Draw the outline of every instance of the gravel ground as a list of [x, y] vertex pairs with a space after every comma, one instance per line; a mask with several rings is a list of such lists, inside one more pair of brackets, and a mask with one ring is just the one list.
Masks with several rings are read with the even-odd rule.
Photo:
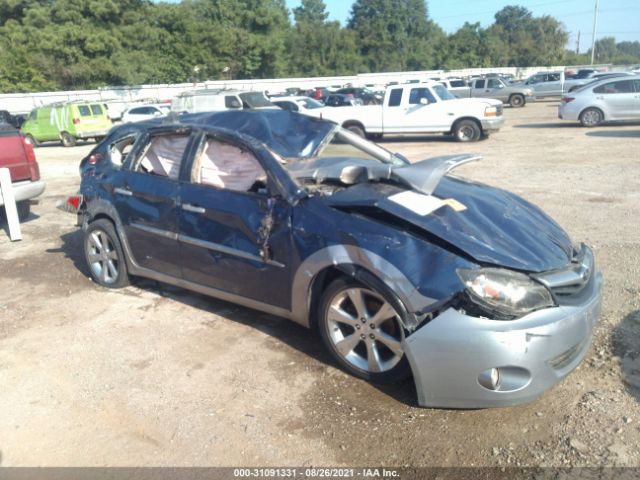
[[282, 466], [332, 465], [341, 466], [640, 466], [640, 125], [610, 125], [588, 130], [556, 119], [556, 102], [539, 102], [520, 109], [504, 109], [508, 124], [497, 134], [477, 144], [459, 144], [440, 136], [382, 139], [383, 146], [416, 160], [436, 155], [470, 151], [483, 154], [484, 161], [459, 168], [460, 175], [512, 190], [545, 209], [576, 239], [592, 245], [605, 278], [604, 307], [591, 350], [582, 365], [567, 378], [531, 404], [510, 408], [482, 410], [439, 410], [418, 408], [411, 383], [378, 388], [338, 371], [313, 334], [289, 321], [143, 279], [118, 292], [99, 288], [90, 281], [82, 258], [81, 237], [72, 216], [55, 209], [56, 203], [78, 190], [78, 161], [92, 148], [90, 144], [68, 149], [50, 145], [36, 151], [47, 190], [22, 227], [23, 241], [10, 243], [5, 230], [0, 237], [0, 466], [221, 466], [225, 465]]

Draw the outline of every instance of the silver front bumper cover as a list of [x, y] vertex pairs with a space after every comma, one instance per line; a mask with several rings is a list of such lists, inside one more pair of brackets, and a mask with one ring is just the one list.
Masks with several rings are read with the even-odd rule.
[[[480, 408], [510, 406], [532, 401], [575, 369], [586, 355], [591, 342], [594, 327], [600, 315], [601, 303], [602, 277], [600, 273], [595, 273], [581, 295], [580, 305], [566, 305], [537, 311], [516, 320], [500, 321], [468, 316], [450, 308], [406, 338], [403, 345], [412, 369], [417, 391], [419, 405], [426, 407], [465, 408]], [[481, 373], [496, 367], [502, 372], [502, 384], [496, 391], [487, 388], [478, 383]]]
[[494, 132], [499, 130], [503, 126], [505, 121], [504, 116], [494, 117], [484, 118], [480, 120], [482, 127], [483, 132]]

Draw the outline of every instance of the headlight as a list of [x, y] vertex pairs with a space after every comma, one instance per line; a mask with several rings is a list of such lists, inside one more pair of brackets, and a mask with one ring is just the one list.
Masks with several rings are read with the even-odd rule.
[[497, 107], [493, 106], [491, 106], [485, 108], [484, 116], [487, 117], [496, 117], [497, 115]]
[[518, 317], [539, 309], [554, 306], [554, 301], [548, 289], [524, 274], [503, 269], [491, 268], [473, 270], [465, 269], [458, 269], [457, 274], [462, 281], [472, 301], [490, 312], [497, 312], [496, 318], [509, 318]]

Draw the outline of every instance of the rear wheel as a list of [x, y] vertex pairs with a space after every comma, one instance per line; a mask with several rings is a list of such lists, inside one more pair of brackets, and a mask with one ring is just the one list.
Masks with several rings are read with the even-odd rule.
[[90, 223], [86, 231], [84, 239], [84, 246], [85, 258], [92, 277], [94, 281], [102, 286], [109, 288], [121, 288], [129, 285], [129, 280], [124, 253], [120, 242], [114, 227], [110, 221], [105, 219], [100, 219]]
[[400, 315], [401, 308], [397, 300], [388, 298], [376, 290], [347, 278], [340, 278], [331, 283], [322, 296], [318, 313], [318, 328], [326, 347], [341, 367], [355, 376], [377, 383], [393, 383], [405, 379], [410, 373], [410, 368], [402, 347], [405, 334]]
[[516, 108], [522, 107], [525, 105], [525, 101], [524, 96], [517, 94], [515, 94], [510, 97], [509, 103], [511, 107]]
[[481, 132], [480, 128], [474, 121], [470, 120], [460, 120], [455, 126], [453, 130], [453, 134], [457, 141], [462, 142], [471, 142], [479, 140], [481, 137]]
[[603, 120], [603, 114], [599, 109], [595, 108], [588, 108], [581, 113], [579, 119], [583, 127], [594, 127], [599, 125]]
[[66, 132], [62, 132], [61, 135], [61, 141], [64, 147], [72, 147], [76, 145], [76, 138], [70, 134]]
[[361, 126], [352, 124], [347, 126], [346, 129], [354, 133], [360, 137], [365, 139], [365, 132], [363, 128]]

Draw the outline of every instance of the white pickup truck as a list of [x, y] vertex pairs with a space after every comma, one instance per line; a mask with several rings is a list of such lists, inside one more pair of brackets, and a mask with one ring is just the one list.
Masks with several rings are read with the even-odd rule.
[[426, 82], [422, 83], [391, 86], [387, 88], [382, 105], [371, 105], [324, 109], [322, 116], [337, 123], [359, 135], [379, 138], [385, 134], [408, 134], [441, 133], [453, 135], [458, 141], [465, 142], [476, 141], [499, 129], [504, 122], [502, 102], [492, 99], [457, 99], [439, 82]]

